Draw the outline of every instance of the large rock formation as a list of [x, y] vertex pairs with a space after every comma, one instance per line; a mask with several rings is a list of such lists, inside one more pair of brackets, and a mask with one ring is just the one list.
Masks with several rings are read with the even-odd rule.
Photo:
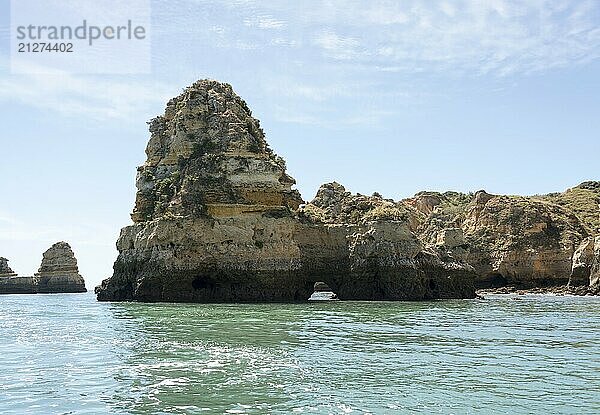
[[353, 195], [341, 185], [335, 182], [322, 185], [312, 203], [299, 209], [299, 217], [313, 224], [321, 224], [331, 232], [343, 232], [344, 241], [347, 251], [344, 255], [347, 259], [348, 265], [345, 285], [353, 287], [355, 293], [369, 293], [368, 298], [380, 299], [387, 298], [401, 299], [422, 298], [439, 298], [472, 297], [474, 269], [466, 263], [448, 255], [441, 254], [434, 249], [425, 249], [415, 232], [418, 223], [415, 211], [401, 203], [375, 196]]
[[474, 194], [422, 192], [399, 203], [379, 196], [353, 195], [337, 182], [322, 185], [313, 201], [304, 205], [297, 191], [292, 189], [295, 182], [286, 172], [284, 161], [269, 149], [258, 121], [229, 85], [211, 81], [198, 81], [168, 103], [165, 113], [151, 121], [146, 163], [138, 168], [136, 201], [132, 216], [134, 224], [123, 228], [116, 244], [119, 252], [113, 275], [96, 290], [99, 300], [181, 301], [306, 301], [316, 281], [325, 283], [342, 299], [414, 299], [474, 297], [474, 288], [513, 286], [521, 288], [564, 286], [586, 292], [588, 284], [600, 284], [597, 234], [600, 226], [600, 182], [587, 182], [561, 193], [529, 197], [492, 195], [482, 190]]
[[138, 169], [136, 204], [132, 216], [134, 224], [123, 228], [117, 243], [119, 255], [115, 263], [113, 276], [96, 289], [99, 300], [180, 301], [204, 302], [219, 301], [306, 301], [312, 293], [315, 282], [323, 281], [342, 299], [416, 299], [474, 297], [473, 268], [454, 259], [444, 260], [434, 250], [425, 250], [414, 232], [416, 224], [411, 217], [393, 203], [376, 197], [351, 196], [338, 184], [325, 185], [311, 204], [298, 209], [302, 201], [297, 191], [291, 188], [295, 181], [285, 172], [285, 163], [269, 149], [258, 121], [253, 117], [245, 102], [237, 96], [227, 84], [205, 80], [198, 81], [168, 103], [165, 113], [150, 122], [151, 137], [146, 152], [148, 161]]
[[34, 277], [19, 277], [8, 265], [8, 259], [0, 256], [0, 294], [29, 294], [37, 292], [37, 286]]
[[466, 239], [470, 244], [473, 255], [468, 255], [467, 261], [476, 267], [482, 282], [500, 277], [505, 279], [507, 284], [523, 286], [537, 286], [567, 284], [571, 272], [572, 256], [582, 239], [588, 236], [586, 229], [574, 214], [559, 206], [519, 197], [500, 196], [489, 199], [486, 203], [476, 203], [468, 209], [463, 227]]
[[433, 246], [473, 266], [477, 274], [475, 283], [478, 288], [509, 286], [524, 288], [563, 286], [575, 287], [588, 285], [594, 244], [593, 239], [594, 214], [598, 215], [597, 194], [589, 189], [591, 181], [564, 192], [550, 195], [528, 197], [491, 195], [483, 191], [468, 195], [449, 192], [443, 194], [431, 193], [425, 194], [429, 204], [422, 202], [423, 192], [404, 202], [411, 206], [415, 206], [426, 215], [421, 222], [418, 233], [426, 246]]
[[233, 92], [231, 86], [212, 81], [204, 81], [187, 88], [183, 94], [169, 101], [164, 115], [154, 118], [150, 123], [151, 137], [146, 150], [147, 162], [138, 169], [136, 202], [132, 218], [138, 224], [166, 217], [178, 217], [189, 216], [205, 218], [234, 214], [250, 205], [259, 206], [261, 210], [282, 210], [288, 207], [297, 208], [302, 201], [298, 192], [290, 188], [296, 182], [286, 174], [284, 160], [275, 155], [268, 146], [258, 120], [252, 117], [246, 103]]
[[85, 283], [78, 271], [77, 262], [69, 244], [65, 242], [59, 242], [55, 244], [44, 253], [41, 265], [38, 272], [33, 276], [19, 277], [8, 267], [6, 259], [0, 257], [0, 294], [24, 294], [47, 293], [75, 293], [86, 292]]
[[16, 276], [6, 277], [0, 276], [0, 294], [37, 294], [37, 282], [35, 277], [30, 276], [24, 277]]

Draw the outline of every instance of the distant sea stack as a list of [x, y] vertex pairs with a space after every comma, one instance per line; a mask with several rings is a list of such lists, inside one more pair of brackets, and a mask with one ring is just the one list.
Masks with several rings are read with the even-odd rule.
[[86, 292], [85, 283], [82, 277], [79, 273], [76, 259], [72, 250], [69, 244], [65, 242], [57, 242], [44, 253], [41, 265], [38, 271], [34, 276], [22, 277], [17, 276], [8, 266], [5, 258], [0, 258], [0, 294], [17, 294], [54, 293], [77, 293]]
[[38, 293], [69, 293], [86, 292], [85, 283], [83, 278], [79, 273], [77, 261], [73, 252], [69, 244], [65, 242], [58, 242], [51, 246], [47, 251], [43, 253], [43, 258], [39, 269], [35, 276], [38, 282]]
[[8, 259], [2, 257], [0, 260], [0, 294], [35, 294], [37, 291], [37, 283], [34, 277], [19, 277], [17, 273], [14, 273], [12, 269], [8, 265]]
[[304, 205], [299, 193], [292, 188], [296, 181], [287, 174], [285, 162], [269, 148], [258, 120], [253, 117], [246, 103], [234, 93], [230, 85], [203, 79], [185, 89], [181, 95], [169, 101], [165, 113], [149, 122], [151, 137], [146, 150], [147, 160], [138, 170], [136, 203], [132, 216], [134, 224], [123, 228], [117, 243], [119, 253], [112, 276], [95, 289], [100, 301], [254, 302], [307, 301], [317, 282], [323, 282], [342, 299], [381, 300], [418, 300], [442, 298], [474, 298], [475, 269], [465, 261], [435, 247], [428, 249], [419, 237], [420, 216], [415, 208], [378, 196], [350, 195], [341, 185], [329, 184], [322, 187], [312, 203]]
[[17, 276], [17, 274], [13, 272], [13, 270], [9, 267], [8, 263], [8, 259], [4, 258], [5, 257], [0, 257], [0, 277], [10, 277]]

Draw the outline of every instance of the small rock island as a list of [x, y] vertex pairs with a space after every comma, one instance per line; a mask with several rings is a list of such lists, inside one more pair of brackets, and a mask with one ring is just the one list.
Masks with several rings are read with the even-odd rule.
[[476, 288], [511, 287], [560, 287], [580, 294], [599, 292], [600, 182], [588, 182], [562, 193], [528, 197], [491, 195], [482, 190], [474, 194], [425, 192], [398, 202], [375, 193], [371, 196], [350, 193], [338, 182], [323, 184], [312, 201], [306, 204], [294, 188], [295, 180], [287, 174], [285, 161], [269, 148], [259, 122], [230, 85], [211, 80], [199, 80], [167, 103], [165, 113], [149, 122], [151, 136], [146, 151], [147, 159], [137, 172], [137, 192], [132, 225], [123, 228], [117, 242], [118, 255], [112, 276], [95, 289], [99, 301], [248, 302], [276, 302], [307, 301], [317, 286], [326, 287], [341, 300], [425, 300], [445, 298], [474, 298]]
[[86, 292], [85, 283], [83, 278], [79, 273], [77, 261], [73, 252], [69, 244], [65, 242], [58, 242], [53, 245], [44, 253], [40, 267], [37, 273], [32, 276], [27, 276], [21, 277], [12, 271], [8, 265], [8, 260], [4, 258], [0, 258], [0, 294], [26, 294], [49, 293], [79, 293]]

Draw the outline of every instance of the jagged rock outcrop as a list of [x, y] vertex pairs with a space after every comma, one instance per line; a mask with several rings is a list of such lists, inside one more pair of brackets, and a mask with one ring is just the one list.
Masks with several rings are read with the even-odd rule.
[[598, 280], [598, 242], [593, 243], [600, 226], [600, 182], [587, 182], [561, 193], [528, 197], [493, 195], [482, 190], [468, 194], [456, 192], [421, 192], [411, 198], [397, 202], [375, 193], [371, 196], [350, 193], [338, 182], [324, 184], [310, 203], [304, 204], [298, 192], [292, 188], [295, 182], [286, 172], [285, 163], [268, 146], [258, 120], [253, 117], [247, 105], [227, 84], [205, 80], [196, 82], [168, 103], [164, 114], [149, 122], [151, 137], [146, 150], [147, 160], [138, 170], [136, 203], [132, 214], [133, 224], [122, 229], [117, 245], [119, 252], [112, 277], [104, 281], [97, 289], [98, 300], [182, 301], [200, 302], [221, 301], [306, 301], [317, 281], [324, 282], [343, 299], [413, 299], [473, 297], [475, 287], [514, 286], [520, 288], [554, 286], [580, 287]]
[[35, 277], [29, 276], [2, 276], [0, 279], [0, 294], [37, 294], [37, 281]]
[[9, 269], [4, 258], [0, 258], [0, 294], [24, 294], [47, 293], [75, 293], [86, 292], [85, 283], [78, 271], [77, 262], [73, 252], [69, 244], [65, 242], [59, 242], [55, 244], [44, 253], [41, 265], [37, 273], [33, 276], [28, 276], [20, 277]]
[[521, 286], [537, 286], [567, 284], [571, 273], [572, 257], [580, 242], [589, 235], [587, 230], [573, 213], [557, 205], [520, 197], [508, 196], [499, 196], [488, 199], [485, 203], [476, 201], [467, 211], [463, 226], [465, 237], [472, 249], [467, 261], [475, 267], [481, 277], [480, 281], [485, 284], [486, 279], [505, 279], [507, 284]]
[[457, 261], [443, 261], [435, 252], [424, 250], [414, 231], [418, 225], [416, 210], [377, 196], [351, 195], [338, 183], [324, 184], [311, 204], [298, 208], [302, 201], [297, 191], [291, 188], [295, 181], [285, 172], [285, 163], [269, 149], [258, 121], [253, 117], [245, 102], [234, 93], [229, 85], [203, 79], [195, 83], [168, 103], [165, 113], [150, 123], [151, 138], [147, 150], [147, 162], [138, 169], [136, 204], [132, 216], [134, 224], [123, 228], [117, 243], [119, 253], [112, 276], [95, 289], [99, 300], [178, 301], [202, 302], [221, 301], [304, 301], [309, 298], [317, 281], [325, 282], [341, 299], [417, 299], [474, 297], [472, 268]]
[[430, 215], [434, 210], [437, 206], [441, 205], [443, 200], [441, 195], [434, 192], [420, 192], [412, 198], [405, 200], [407, 204], [413, 207], [419, 212], [425, 215]]
[[593, 247], [592, 213], [597, 214], [596, 196], [588, 182], [565, 192], [551, 195], [527, 197], [493, 195], [480, 190], [473, 195], [447, 193], [422, 192], [405, 202], [412, 204], [425, 193], [431, 201], [437, 197], [437, 202], [425, 219], [421, 223], [418, 233], [425, 245], [446, 253], [452, 257], [470, 264], [475, 268], [477, 275], [475, 283], [478, 288], [509, 286], [521, 288], [556, 286], [583, 286], [588, 285]]
[[201, 81], [186, 89], [184, 93], [168, 102], [164, 115], [156, 117], [149, 123], [151, 135], [146, 151], [147, 162], [138, 169], [136, 202], [132, 217], [133, 221], [137, 223], [150, 221], [167, 216], [180, 217], [184, 216], [209, 217], [213, 214], [229, 214], [248, 205], [254, 205], [266, 208], [297, 208], [302, 200], [297, 190], [291, 190], [296, 181], [286, 174], [284, 160], [275, 155], [268, 146], [258, 120], [252, 117], [246, 103], [233, 92], [231, 86], [213, 81]]
[[[434, 250], [425, 250], [421, 242], [414, 231], [418, 223], [418, 213], [405, 204], [376, 196], [353, 195], [336, 182], [322, 185], [313, 201], [299, 210], [299, 216], [307, 218], [314, 223], [321, 223], [332, 229], [344, 229], [348, 248], [349, 278], [357, 291], [371, 292], [371, 298], [383, 298], [390, 293], [394, 293], [394, 298], [445, 298], [448, 292], [450, 296], [472, 297], [473, 268], [467, 264], [447, 256], [442, 257]], [[377, 290], [387, 293], [382, 295]]]

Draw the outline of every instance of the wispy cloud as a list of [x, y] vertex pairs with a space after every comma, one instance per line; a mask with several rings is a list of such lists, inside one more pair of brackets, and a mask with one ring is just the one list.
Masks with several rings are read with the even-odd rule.
[[285, 26], [285, 22], [282, 20], [276, 19], [270, 16], [253, 16], [244, 19], [244, 24], [249, 27], [256, 27], [262, 29], [279, 29]]
[[276, 105], [273, 116], [276, 120], [287, 123], [314, 126], [330, 130], [342, 130], [350, 126], [368, 126], [371, 128], [376, 128], [385, 120], [398, 115], [399, 110], [383, 110], [370, 108], [357, 111], [349, 111], [341, 114], [335, 112], [329, 111], [329, 117], [324, 117], [322, 108], [317, 107], [310, 110], [299, 110], [297, 107]]
[[[428, 0], [410, 0], [399, 2], [376, 0], [367, 2], [356, 0], [342, 0], [334, 2], [323, 0], [312, 3], [310, 9], [299, 3], [247, 1], [239, 13], [245, 13], [244, 21], [254, 28], [260, 28], [261, 16], [269, 16], [262, 26], [281, 26], [284, 21], [286, 31], [280, 44], [294, 45], [303, 44], [307, 53], [316, 53], [344, 64], [369, 64], [374, 68], [409, 72], [416, 69], [430, 72], [486, 74], [502, 77], [513, 74], [524, 74], [584, 64], [600, 57], [600, 2], [593, 0], [486, 0], [465, 0], [432, 2]], [[266, 36], [263, 42], [267, 45], [270, 41]], [[307, 37], [313, 40], [309, 43], [303, 42]]]
[[263, 88], [270, 94], [276, 94], [283, 98], [289, 98], [319, 102], [325, 101], [335, 97], [344, 96], [348, 96], [348, 88], [343, 88], [343, 85], [328, 83], [317, 83], [314, 81], [309, 81], [299, 82], [289, 78], [284, 78], [280, 79], [273, 79], [263, 85]]
[[36, 73], [34, 69], [30, 73], [0, 77], [0, 101], [16, 102], [40, 109], [51, 111], [67, 116], [82, 116], [97, 120], [118, 119], [126, 120], [141, 115], [146, 115], [148, 111], [158, 105], [162, 106], [171, 95], [178, 90], [152, 81], [141, 81], [130, 78], [126, 80], [109, 77], [86, 75], [79, 76], [63, 72], [43, 73]]
[[[236, 68], [237, 56], [243, 56], [252, 67], [247, 69], [263, 82], [272, 82], [279, 70], [295, 81], [288, 89], [271, 88], [271, 93], [316, 102], [323, 102], [338, 96], [388, 93], [358, 86], [361, 79], [380, 77], [385, 81], [396, 75], [432, 74], [489, 76], [497, 79], [583, 65], [600, 58], [600, 2], [593, 0], [511, 0], [403, 1], [315, 0], [308, 8], [303, 2], [265, 2], [256, 0], [211, 2], [210, 9], [203, 0], [177, 0], [177, 13], [170, 9], [157, 10], [153, 31], [157, 39], [175, 37], [182, 42], [179, 48], [170, 49], [158, 42], [153, 54], [159, 79], [168, 79], [171, 73], [195, 73], [221, 76]], [[172, 96], [179, 92], [180, 83], [175, 74], [170, 80], [177, 83], [175, 88], [148, 78], [80, 76], [63, 73], [51, 75], [13, 75], [0, 78], [0, 101], [15, 102], [70, 116], [80, 116], [99, 120], [128, 119], [140, 114], [153, 115]], [[352, 90], [306, 81], [308, 72], [313, 79], [340, 80], [352, 85]]]
[[360, 53], [359, 47], [360, 43], [358, 39], [353, 37], [347, 37], [341, 36], [331, 30], [327, 30], [317, 34], [314, 40], [314, 44], [324, 50], [327, 55], [337, 59], [348, 60], [357, 57]]

